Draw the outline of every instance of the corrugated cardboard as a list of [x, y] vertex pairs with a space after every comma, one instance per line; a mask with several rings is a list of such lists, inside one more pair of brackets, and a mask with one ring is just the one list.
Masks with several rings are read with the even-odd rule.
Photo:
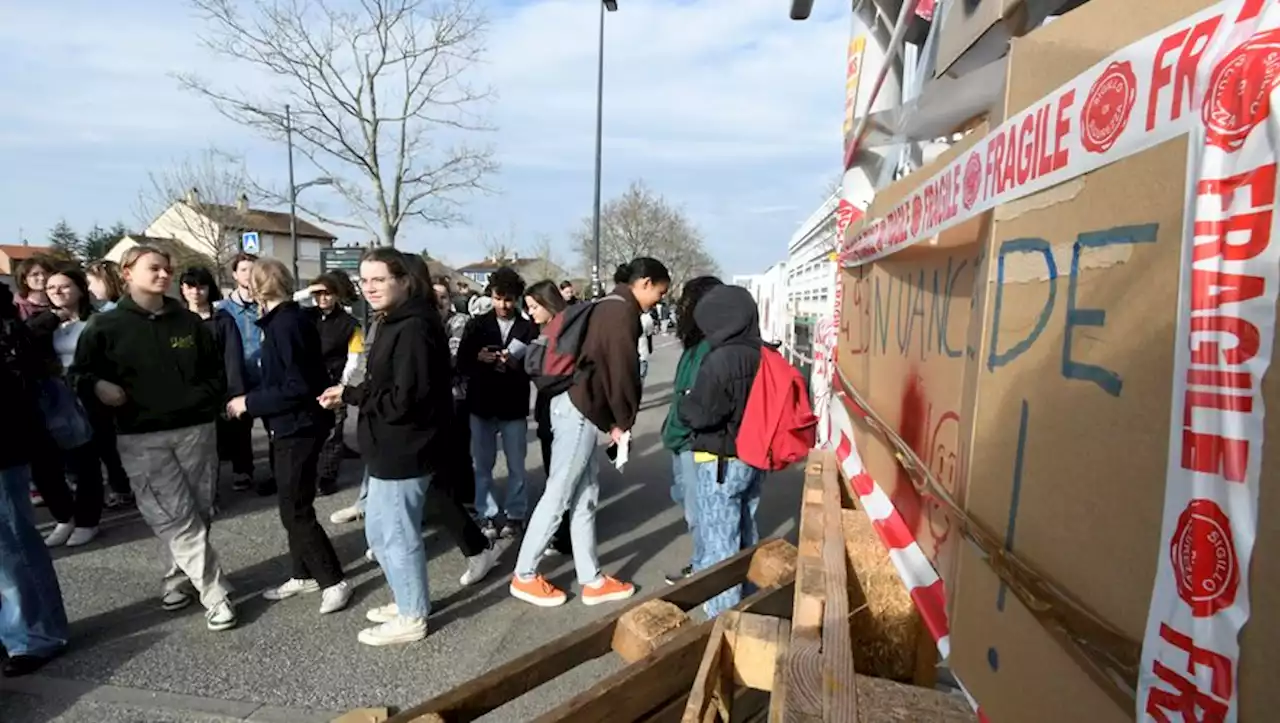
[[935, 77], [946, 75], [959, 76], [1003, 56], [1010, 39], [1021, 32], [1026, 21], [1023, 0], [954, 0], [948, 3], [938, 43]]

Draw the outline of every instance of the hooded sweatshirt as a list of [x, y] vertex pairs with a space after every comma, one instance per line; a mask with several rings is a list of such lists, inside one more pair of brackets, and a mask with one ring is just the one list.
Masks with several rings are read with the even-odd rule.
[[81, 334], [69, 377], [82, 395], [92, 396], [96, 381], [104, 380], [122, 387], [127, 399], [113, 414], [119, 434], [134, 434], [170, 430], [214, 422], [226, 402], [225, 370], [221, 351], [201, 318], [183, 307], [178, 301], [166, 297], [162, 307], [154, 313], [141, 307], [130, 298], [125, 296], [114, 310], [97, 315]]
[[694, 321], [703, 333], [710, 350], [703, 359], [690, 392], [679, 400], [678, 418], [693, 432], [691, 448], [696, 453], [726, 458], [736, 457], [736, 435], [741, 424], [749, 393], [759, 366], [762, 342], [759, 330], [757, 306], [751, 294], [743, 287], [727, 285], [713, 288], [698, 303], [694, 311]]
[[661, 436], [664, 446], [673, 453], [680, 453], [688, 451], [692, 440], [692, 432], [681, 420], [679, 414], [679, 400], [689, 393], [692, 388], [703, 360], [711, 348], [707, 340], [702, 340], [690, 348], [684, 350], [678, 362], [673, 385], [673, 397], [676, 401], [670, 405], [662, 430]]

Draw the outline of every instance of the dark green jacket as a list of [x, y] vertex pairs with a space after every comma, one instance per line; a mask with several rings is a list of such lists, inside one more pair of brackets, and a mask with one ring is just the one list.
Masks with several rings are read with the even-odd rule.
[[69, 376], [82, 395], [92, 396], [96, 381], [104, 380], [123, 387], [127, 401], [113, 413], [119, 433], [130, 434], [172, 430], [214, 422], [226, 404], [226, 385], [223, 355], [200, 317], [184, 308], [177, 300], [167, 298], [159, 312], [153, 313], [142, 308], [126, 295], [114, 310], [94, 315], [80, 336]]
[[703, 359], [711, 349], [709, 343], [703, 340], [692, 348], [684, 350], [678, 362], [674, 383], [674, 391], [668, 414], [662, 430], [662, 440], [665, 447], [671, 451], [677, 453], [689, 451], [692, 440], [692, 433], [680, 420], [677, 413], [679, 401], [693, 386]]

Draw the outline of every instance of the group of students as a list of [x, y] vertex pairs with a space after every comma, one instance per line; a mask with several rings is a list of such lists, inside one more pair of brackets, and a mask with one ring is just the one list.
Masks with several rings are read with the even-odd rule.
[[[613, 292], [580, 308], [550, 280], [526, 287], [514, 269], [502, 268], [491, 277], [487, 303], [472, 316], [457, 314], [444, 279], [431, 280], [421, 258], [382, 247], [367, 251], [360, 264], [360, 288], [374, 318], [365, 331], [341, 307], [353, 292], [332, 276], [299, 291], [285, 266], [272, 259], [237, 258], [232, 269], [238, 288], [221, 304], [210, 272], [189, 270], [180, 283], [185, 304], [166, 295], [173, 281], [169, 255], [143, 245], [125, 253], [114, 307], [93, 314], [87, 300], [96, 293], [71, 270], [55, 270], [42, 280], [51, 309], [23, 311], [32, 294], [0, 300], [0, 397], [16, 403], [4, 417], [9, 444], [0, 455], [0, 641], [6, 650], [5, 675], [32, 671], [67, 646], [66, 619], [46, 544], [36, 531], [27, 485], [50, 449], [73, 477], [71, 534], [97, 525], [76, 515], [94, 503], [94, 471], [101, 508], [100, 464], [114, 449], [140, 514], [167, 549], [162, 607], [176, 611], [199, 599], [211, 631], [237, 625], [230, 586], [208, 534], [216, 514], [219, 447], [231, 461], [237, 489], [251, 487], [252, 463], [236, 456], [251, 419], [261, 418], [269, 431], [271, 465], [292, 566], [290, 579], [263, 594], [273, 600], [319, 592], [321, 615], [345, 609], [353, 592], [312, 504], [318, 491], [332, 490], [344, 448], [340, 415], [355, 407], [364, 478], [357, 506], [334, 513], [334, 522], [364, 518], [369, 558], [382, 566], [393, 602], [369, 610], [358, 641], [375, 647], [425, 638], [430, 601], [422, 528], [427, 495], [435, 496], [441, 521], [468, 560], [463, 586], [479, 581], [496, 565], [495, 538], [521, 538], [510, 594], [540, 607], [564, 605], [569, 596], [537, 572], [550, 548], [572, 554], [584, 605], [629, 598], [636, 588], [601, 571], [596, 552], [595, 515], [599, 499], [598, 447], [627, 437], [640, 409], [645, 318], [669, 291], [670, 274], [659, 261], [641, 257], [618, 268]], [[763, 472], [736, 460], [734, 441], [761, 352], [755, 303], [745, 290], [704, 276], [686, 283], [676, 310], [676, 332], [684, 348], [662, 437], [673, 458], [672, 497], [682, 507], [695, 543], [690, 565], [671, 579], [705, 568], [756, 542], [755, 515]], [[560, 333], [570, 315], [583, 321], [571, 372], [563, 384], [540, 384], [529, 350]], [[531, 381], [538, 389], [533, 407], [547, 478], [544, 492], [529, 514], [523, 471]], [[98, 410], [86, 451], [60, 444], [56, 421], [64, 407]], [[494, 495], [493, 467], [500, 438], [509, 472], [503, 504]], [[711, 616], [737, 603], [743, 591], [729, 590], [706, 604]], [[69, 314], [59, 283], [65, 276], [79, 292], [79, 314]], [[62, 530], [61, 504], [44, 495]], [[59, 322], [31, 322], [47, 311]], [[57, 357], [57, 367], [42, 350], [47, 342]], [[74, 343], [61, 338], [78, 322]], [[248, 336], [240, 318], [252, 318]]]

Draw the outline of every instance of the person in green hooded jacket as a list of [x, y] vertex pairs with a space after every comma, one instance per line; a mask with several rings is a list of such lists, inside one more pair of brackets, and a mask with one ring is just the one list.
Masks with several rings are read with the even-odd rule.
[[[702, 362], [710, 348], [694, 321], [693, 312], [699, 300], [710, 290], [724, 284], [719, 278], [712, 276], [700, 276], [686, 282], [676, 307], [676, 334], [681, 343], [683, 350], [676, 369], [673, 396], [661, 436], [664, 445], [672, 454], [672, 498], [682, 509], [695, 546], [691, 559], [698, 559], [697, 535], [693, 534], [697, 523], [696, 473], [692, 448], [692, 432], [680, 419], [677, 413], [679, 399], [688, 393], [693, 386]], [[666, 574], [666, 582], [672, 585], [692, 573], [692, 563], [678, 572]]]

